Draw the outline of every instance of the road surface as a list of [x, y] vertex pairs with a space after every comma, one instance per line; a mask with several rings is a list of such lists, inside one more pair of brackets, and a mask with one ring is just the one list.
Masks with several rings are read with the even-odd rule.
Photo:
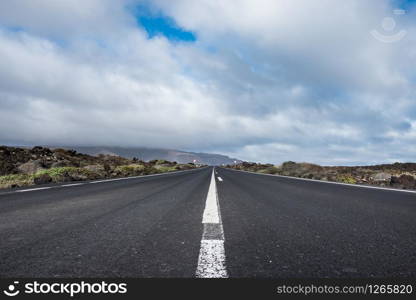
[[0, 191], [0, 277], [230, 277], [305, 278], [340, 277], [344, 278], [373, 277], [416, 277], [416, 194], [404, 192], [365, 188], [263, 175], [210, 167], [201, 169], [153, 176], [106, 181], [88, 182], [77, 185], [59, 185], [24, 189], [19, 191]]

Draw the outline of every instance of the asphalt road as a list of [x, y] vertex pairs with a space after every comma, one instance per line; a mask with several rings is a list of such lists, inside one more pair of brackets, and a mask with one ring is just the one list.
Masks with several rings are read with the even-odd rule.
[[247, 173], [218, 168], [213, 181], [211, 168], [195, 170], [154, 176], [67, 186], [54, 186], [50, 188], [23, 192], [9, 191], [0, 192], [0, 277], [190, 277], [219, 274], [223, 277], [314, 278], [319, 277], [416, 277], [416, 193], [411, 193], [363, 188]]

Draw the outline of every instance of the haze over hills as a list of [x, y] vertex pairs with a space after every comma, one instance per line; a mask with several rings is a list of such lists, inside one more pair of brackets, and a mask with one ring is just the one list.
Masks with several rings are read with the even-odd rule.
[[243, 161], [232, 158], [225, 155], [209, 153], [200, 153], [169, 149], [157, 148], [135, 147], [136, 148], [118, 147], [92, 146], [78, 146], [70, 147], [66, 146], [59, 148], [73, 149], [81, 153], [92, 155], [106, 154], [111, 155], [116, 155], [127, 158], [131, 158], [135, 157], [141, 160], [146, 161], [157, 159], [162, 159], [170, 161], [175, 161], [179, 163], [188, 163], [196, 160], [197, 163], [209, 165], [234, 164], [236, 160], [238, 164]]

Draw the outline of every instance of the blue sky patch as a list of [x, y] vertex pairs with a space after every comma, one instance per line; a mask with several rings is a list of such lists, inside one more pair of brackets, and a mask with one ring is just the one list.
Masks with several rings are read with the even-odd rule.
[[416, 4], [416, 0], [396, 0], [395, 3], [399, 9], [405, 9], [405, 10], [413, 8]]
[[146, 31], [150, 39], [161, 34], [171, 41], [178, 42], [195, 42], [197, 38], [195, 33], [186, 30], [177, 25], [175, 21], [171, 17], [163, 15], [164, 14], [150, 12], [150, 10], [142, 7], [136, 8], [135, 14], [138, 22]]

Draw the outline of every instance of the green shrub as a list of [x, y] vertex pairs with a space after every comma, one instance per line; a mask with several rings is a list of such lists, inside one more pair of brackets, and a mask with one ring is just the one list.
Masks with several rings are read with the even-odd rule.
[[168, 172], [175, 171], [177, 170], [176, 166], [167, 167], [165, 166], [159, 166], [157, 169], [159, 174], [160, 173], [164, 173]]
[[44, 174], [49, 175], [52, 179], [53, 182], [57, 182], [77, 180], [81, 180], [94, 179], [99, 178], [99, 174], [89, 170], [83, 168], [71, 167], [59, 167], [38, 171], [34, 176], [35, 178]]
[[80, 168], [72, 167], [58, 167], [56, 168], [52, 168], [44, 170], [42, 170], [36, 173], [35, 176], [38, 175], [46, 174], [53, 178], [58, 178], [65, 175], [69, 174], [71, 172], [76, 172], [80, 170]]
[[126, 176], [131, 176], [143, 174], [145, 170], [146, 169], [144, 165], [138, 164], [131, 164], [129, 165], [125, 165], [119, 166], [114, 169], [114, 171], [117, 175]]
[[349, 175], [341, 175], [343, 176], [338, 176], [336, 181], [349, 184], [355, 184], [357, 183], [356, 179]]
[[[79, 167], [57, 167], [39, 171], [35, 174], [15, 174], [0, 176], [0, 188], [21, 187], [35, 184], [34, 180], [46, 174], [52, 179], [52, 182], [59, 182], [89, 180], [108, 177], [110, 173], [103, 171], [91, 170]], [[166, 166], [160, 165], [156, 167], [148, 165], [138, 164], [130, 164], [128, 165], [123, 165], [115, 167], [110, 177], [124, 177], [142, 175], [154, 174], [194, 168], [194, 166], [189, 164]], [[107, 171], [111, 170], [110, 166], [107, 166]], [[106, 167], [104, 164], [104, 170]]]
[[5, 188], [16, 187], [25, 186], [33, 184], [34, 176], [35, 175], [21, 174], [14, 174], [10, 175], [0, 176], [0, 188]]

